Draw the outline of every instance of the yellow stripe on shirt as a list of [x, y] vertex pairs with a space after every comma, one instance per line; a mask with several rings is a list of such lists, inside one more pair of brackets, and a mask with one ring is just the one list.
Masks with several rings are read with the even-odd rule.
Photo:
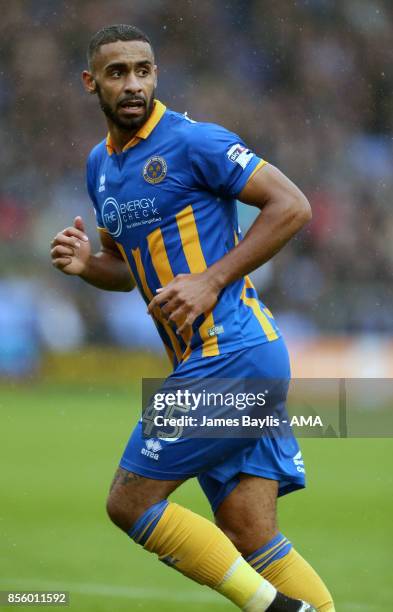
[[[136, 265], [138, 274], [143, 291], [147, 299], [151, 301], [153, 297], [152, 292], [148, 286], [139, 248], [137, 248], [132, 250], [132, 254]], [[163, 326], [170, 340], [178, 361], [179, 363], [182, 357], [182, 352], [179, 341], [169, 324], [163, 317], [160, 317], [159, 321]], [[164, 343], [165, 348], [170, 359], [173, 364], [173, 353], [170, 348]]]
[[132, 279], [135, 286], [137, 285], [134, 275], [131, 268], [127, 257], [123, 245], [117, 242], [116, 243], [116, 244], [128, 268]]
[[259, 300], [256, 298], [246, 296], [246, 289], [250, 288], [255, 289], [251, 281], [248, 276], [244, 276], [244, 284], [241, 296], [241, 298], [245, 305], [251, 308], [255, 316], [258, 320], [268, 340], [271, 341], [277, 339], [278, 335], [268, 318], [262, 309]]
[[[201, 246], [192, 206], [190, 204], [176, 215], [176, 219], [186, 260], [191, 273], [200, 273], [206, 270], [207, 266]], [[203, 357], [219, 355], [219, 352], [217, 336], [208, 336], [208, 330], [214, 326], [214, 318], [212, 312], [205, 314], [205, 320], [198, 330], [203, 341], [202, 352]], [[188, 358], [191, 351], [188, 345], [184, 358]]]
[[[162, 287], [165, 287], [169, 282], [173, 280], [174, 276], [167, 253], [161, 229], [159, 227], [147, 236], [148, 247], [153, 266]], [[188, 336], [182, 335], [183, 340], [187, 343], [191, 340], [191, 332]], [[166, 329], [171, 329], [168, 323], [162, 317], [162, 323], [166, 322]], [[177, 348], [174, 347], [177, 356]], [[173, 335], [175, 336], [172, 330], [171, 330]], [[172, 341], [172, 334], [171, 336], [170, 335]]]

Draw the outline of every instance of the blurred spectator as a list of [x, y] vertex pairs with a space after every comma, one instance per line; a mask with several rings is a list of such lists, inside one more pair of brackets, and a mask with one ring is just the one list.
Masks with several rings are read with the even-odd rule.
[[[36, 279], [46, 276], [65, 290], [57, 296], [46, 293], [39, 309], [41, 336], [51, 347], [60, 327], [70, 331], [56, 340], [68, 347], [77, 345], [87, 335], [89, 341], [112, 340], [128, 345], [155, 344], [142, 301], [131, 295], [98, 297], [96, 291], [51, 270], [48, 254], [50, 238], [80, 213], [86, 218], [90, 231], [94, 231], [93, 213], [84, 186], [85, 161], [90, 148], [105, 136], [105, 123], [95, 99], [84, 95], [80, 81], [88, 40], [96, 30], [111, 23], [131, 22], [146, 30], [153, 40], [160, 69], [159, 98], [179, 112], [186, 111], [197, 120], [216, 121], [239, 134], [261, 155], [279, 167], [305, 191], [314, 207], [314, 219], [308, 228], [254, 278], [266, 301], [278, 315], [281, 309], [287, 326], [307, 333], [322, 332], [351, 333], [369, 331], [393, 334], [392, 286], [393, 242], [393, 215], [390, 195], [393, 184], [392, 104], [393, 4], [387, 0], [303, 0], [279, 4], [273, 0], [188, 0], [178, 3], [161, 0], [121, 0], [51, 1], [15, 0], [3, 10], [0, 28], [2, 51], [0, 62], [0, 128], [2, 132], [0, 199], [1, 266], [4, 273]], [[1, 319], [10, 330], [19, 316], [26, 321], [20, 326], [34, 352], [33, 329], [22, 311], [13, 313], [10, 304], [2, 304]], [[246, 228], [252, 219], [241, 205], [241, 224]]]
[[0, 375], [5, 375], [11, 377], [17, 377], [31, 374], [35, 371], [40, 355], [40, 346], [34, 297], [34, 285], [32, 281], [17, 279], [0, 280]]

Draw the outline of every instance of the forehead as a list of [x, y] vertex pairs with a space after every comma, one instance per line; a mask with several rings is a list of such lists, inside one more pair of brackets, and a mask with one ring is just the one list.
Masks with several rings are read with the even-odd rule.
[[104, 69], [108, 64], [115, 63], [124, 63], [131, 64], [148, 61], [154, 64], [154, 57], [150, 44], [144, 41], [118, 41], [102, 45], [97, 51], [93, 59], [94, 66], [97, 70]]

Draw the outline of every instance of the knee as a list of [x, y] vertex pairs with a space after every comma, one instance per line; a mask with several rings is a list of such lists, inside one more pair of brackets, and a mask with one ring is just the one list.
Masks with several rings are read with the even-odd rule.
[[106, 508], [107, 513], [111, 521], [118, 527], [127, 533], [139, 517], [143, 513], [144, 509], [137, 508], [137, 505], [127, 500], [127, 502], [118, 495], [114, 495], [110, 494], [107, 499]]
[[245, 541], [244, 533], [239, 530], [229, 528], [221, 524], [217, 524], [224, 533], [231, 541], [234, 545], [237, 550], [243, 554], [243, 548]]
[[257, 526], [243, 523], [239, 520], [239, 524], [235, 526], [232, 524], [228, 526], [224, 524], [217, 523], [220, 528], [231, 541], [240, 553], [245, 557], [252, 554], [259, 548], [266, 544], [276, 535], [277, 531], [275, 524], [271, 523], [260, 524]]

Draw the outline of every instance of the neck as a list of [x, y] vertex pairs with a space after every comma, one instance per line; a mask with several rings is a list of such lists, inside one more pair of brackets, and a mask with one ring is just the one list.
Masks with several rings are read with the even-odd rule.
[[116, 153], [119, 154], [121, 153], [125, 145], [135, 136], [139, 129], [139, 128], [132, 130], [126, 130], [121, 128], [112, 122], [111, 120], [107, 119], [108, 127], [109, 132], [112, 145]]

